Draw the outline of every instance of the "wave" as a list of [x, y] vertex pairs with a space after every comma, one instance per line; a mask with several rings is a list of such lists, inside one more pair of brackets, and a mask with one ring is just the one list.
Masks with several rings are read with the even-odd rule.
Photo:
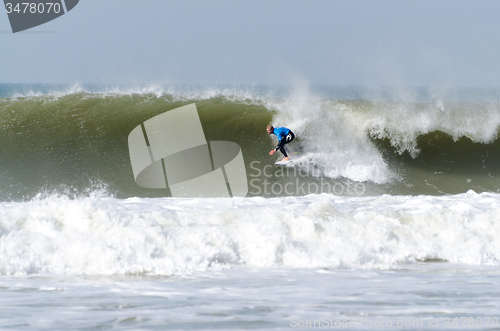
[[284, 93], [283, 89], [269, 90], [263, 86], [256, 86], [244, 88], [232, 86], [223, 87], [205, 86], [167, 86], [159, 84], [151, 84], [142, 86], [130, 85], [109, 86], [101, 85], [90, 85], [77, 83], [69, 86], [65, 85], [21, 84], [0, 84], [0, 98], [15, 100], [24, 100], [28, 98], [44, 97], [52, 101], [56, 100], [60, 97], [76, 94], [84, 94], [88, 97], [113, 97], [138, 95], [147, 96], [155, 96], [158, 98], [165, 96], [169, 96], [172, 101], [206, 100], [213, 98], [224, 98], [236, 102], [249, 102], [253, 104], [257, 102], [264, 102], [269, 97], [276, 96], [277, 93], [281, 95]]
[[[306, 87], [299, 87], [287, 92], [262, 87], [186, 88], [157, 86], [135, 87], [90, 87], [75, 85], [70, 87], [24, 87], [1, 93], [10, 97], [0, 98], [1, 147], [0, 198], [4, 200], [29, 200], [41, 192], [52, 193], [75, 192], [75, 196], [106, 187], [110, 196], [120, 197], [164, 197], [164, 192], [142, 189], [134, 183], [128, 152], [127, 137], [132, 129], [146, 120], [166, 111], [191, 103], [196, 103], [207, 140], [234, 141], [241, 146], [248, 174], [252, 172], [251, 162], [257, 161], [262, 168], [275, 162], [266, 154], [276, 143], [264, 132], [267, 124], [292, 128], [298, 138], [289, 147], [297, 164], [313, 165], [307, 182], [316, 182], [323, 177], [332, 184], [350, 181], [366, 185], [365, 194], [431, 194], [458, 193], [473, 189], [477, 191], [499, 191], [500, 159], [497, 136], [500, 123], [500, 104], [492, 102], [406, 102], [359, 99], [343, 100], [322, 96]], [[273, 174], [271, 181], [282, 180]]]
[[471, 191], [466, 194], [442, 197], [418, 196], [389, 196], [358, 198], [337, 197], [326, 195], [265, 199], [259, 198], [209, 199], [149, 199], [133, 198], [124, 200], [94, 196], [75, 200], [54, 196], [22, 203], [0, 203], [0, 275], [62, 274], [108, 275], [117, 274], [172, 275], [210, 269], [251, 267], [272, 268], [389, 269], [427, 261], [443, 261], [454, 263], [500, 265], [500, 255], [497, 248], [500, 241], [498, 223], [500, 195], [488, 193], [476, 194]]

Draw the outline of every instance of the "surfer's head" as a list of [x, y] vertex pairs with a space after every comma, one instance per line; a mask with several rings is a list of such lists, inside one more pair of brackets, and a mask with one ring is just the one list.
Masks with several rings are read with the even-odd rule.
[[271, 134], [273, 132], [274, 128], [272, 125], [268, 125], [266, 129], [268, 134]]

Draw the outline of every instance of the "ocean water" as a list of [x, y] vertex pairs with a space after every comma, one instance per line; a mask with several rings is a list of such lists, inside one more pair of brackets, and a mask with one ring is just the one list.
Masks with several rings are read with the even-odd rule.
[[[403, 91], [298, 86], [293, 88], [254, 86], [173, 86], [0, 85], [0, 290], [0, 329], [42, 330], [93, 329], [163, 330], [328, 328], [333, 329], [499, 329], [500, 217], [500, 146], [497, 138], [500, 122], [500, 91], [486, 90], [435, 91], [422, 89]], [[128, 133], [150, 117], [195, 102], [207, 140], [235, 141], [242, 149], [250, 190], [246, 198], [171, 198], [166, 190], [141, 188], [135, 183], [128, 152]], [[267, 124], [292, 128], [298, 138], [288, 146], [295, 165], [286, 169], [272, 166], [277, 159], [266, 154], [276, 144], [264, 131]]]

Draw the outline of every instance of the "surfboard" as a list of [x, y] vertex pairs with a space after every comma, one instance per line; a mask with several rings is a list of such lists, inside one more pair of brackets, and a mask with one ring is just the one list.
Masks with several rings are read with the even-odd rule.
[[279, 161], [274, 164], [276, 165], [286, 165], [291, 163], [292, 161], [290, 160], [288, 161]]

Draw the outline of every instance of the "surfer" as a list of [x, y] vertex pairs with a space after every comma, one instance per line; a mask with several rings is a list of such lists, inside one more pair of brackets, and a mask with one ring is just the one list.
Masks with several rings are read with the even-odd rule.
[[285, 150], [284, 146], [294, 140], [295, 136], [293, 132], [289, 129], [284, 127], [279, 127], [275, 128], [271, 125], [268, 125], [266, 129], [268, 134], [275, 134], [278, 138], [278, 143], [277, 147], [273, 150], [269, 152], [269, 155], [273, 155], [278, 149], [285, 157], [279, 162], [286, 161], [290, 161], [290, 160]]

